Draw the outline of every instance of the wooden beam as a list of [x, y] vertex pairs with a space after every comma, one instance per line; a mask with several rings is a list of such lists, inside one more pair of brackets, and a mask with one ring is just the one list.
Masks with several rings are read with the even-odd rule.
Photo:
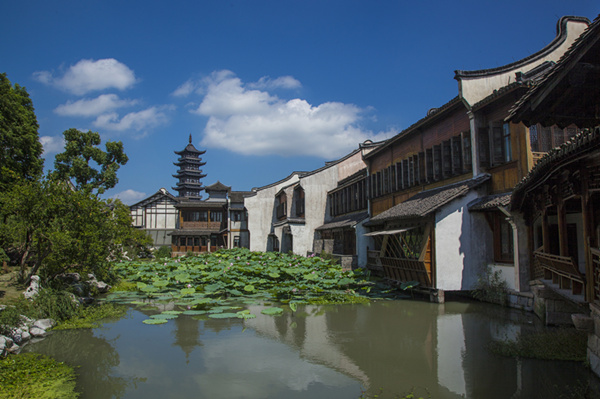
[[569, 256], [568, 240], [566, 218], [566, 213], [565, 204], [563, 198], [557, 195], [557, 215], [558, 221], [559, 243], [559, 252], [560, 256]]

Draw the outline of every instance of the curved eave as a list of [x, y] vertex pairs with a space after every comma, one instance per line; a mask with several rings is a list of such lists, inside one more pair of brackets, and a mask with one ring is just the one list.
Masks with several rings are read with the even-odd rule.
[[496, 75], [520, 68], [528, 64], [547, 56], [561, 45], [567, 38], [567, 25], [570, 21], [590, 24], [590, 20], [588, 18], [575, 16], [563, 16], [557, 23], [557, 34], [553, 41], [539, 51], [515, 62], [499, 67], [494, 68], [470, 71], [460, 70], [455, 70], [455, 79], [480, 77]]

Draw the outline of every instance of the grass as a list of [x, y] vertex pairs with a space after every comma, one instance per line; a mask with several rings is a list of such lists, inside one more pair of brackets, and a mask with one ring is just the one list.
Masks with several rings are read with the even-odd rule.
[[587, 332], [564, 328], [559, 328], [528, 334], [521, 334], [514, 340], [495, 341], [490, 344], [490, 350], [494, 353], [499, 355], [508, 357], [527, 358], [547, 360], [585, 361], [587, 348]]
[[109, 303], [105, 303], [101, 305], [82, 307], [81, 308], [77, 315], [64, 321], [57, 325], [54, 329], [61, 330], [71, 329], [94, 328], [99, 326], [101, 320], [114, 319], [118, 319], [124, 316], [127, 311], [127, 307]]

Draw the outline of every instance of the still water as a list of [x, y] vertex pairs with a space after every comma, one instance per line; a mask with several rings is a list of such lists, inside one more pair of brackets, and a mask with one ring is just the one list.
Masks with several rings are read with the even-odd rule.
[[78, 386], [84, 398], [357, 398], [381, 393], [379, 397], [394, 397], [411, 392], [433, 398], [570, 398], [594, 377], [579, 363], [507, 359], [495, 356], [486, 349], [491, 340], [510, 338], [522, 331], [540, 327], [533, 315], [486, 304], [450, 302], [442, 305], [408, 300], [375, 302], [367, 305], [299, 306], [295, 314], [288, 309], [280, 316], [264, 316], [259, 305], [245, 306], [258, 317], [254, 319], [209, 319], [202, 316], [181, 316], [162, 325], [146, 325], [141, 322], [155, 312], [130, 309], [127, 317], [92, 330], [57, 331], [42, 341], [27, 346], [25, 350], [46, 354], [79, 368]]

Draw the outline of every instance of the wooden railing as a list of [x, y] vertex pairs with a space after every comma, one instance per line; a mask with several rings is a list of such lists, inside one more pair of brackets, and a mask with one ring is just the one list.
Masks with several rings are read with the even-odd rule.
[[376, 270], [381, 270], [383, 266], [382, 265], [378, 250], [369, 250], [367, 253], [367, 264], [369, 268]]
[[408, 259], [381, 257], [381, 261], [384, 271], [384, 275], [389, 279], [401, 282], [418, 281], [422, 287], [430, 287], [432, 286], [429, 274], [423, 261]]
[[594, 284], [593, 288], [594, 294], [594, 301], [600, 301], [600, 248], [590, 248], [590, 256], [592, 264], [593, 271], [594, 277]]
[[580, 273], [578, 266], [571, 257], [555, 255], [539, 251], [535, 251], [534, 256], [544, 270], [544, 279], [549, 280], [558, 285], [560, 289], [570, 289], [572, 294], [577, 295], [584, 295], [586, 281], [585, 276]]
[[[188, 252], [199, 253], [208, 252], [208, 246], [182, 246], [172, 245], [172, 253], [175, 257], [176, 253], [178, 255], [185, 254]], [[214, 252], [218, 250], [216, 246], [211, 246], [210, 248], [210, 252]]]

